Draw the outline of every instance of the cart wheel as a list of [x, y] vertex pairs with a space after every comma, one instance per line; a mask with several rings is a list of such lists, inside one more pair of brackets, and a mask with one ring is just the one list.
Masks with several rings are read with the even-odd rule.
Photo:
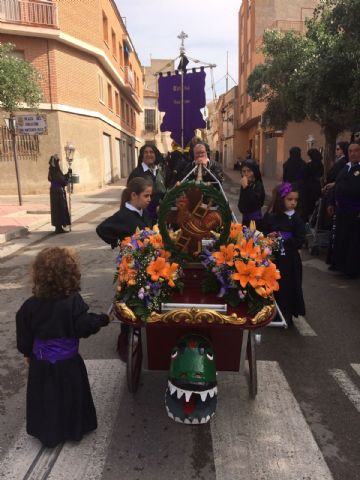
[[134, 328], [133, 326], [130, 326], [128, 336], [128, 344], [127, 367], [127, 381], [128, 389], [130, 393], [134, 393], [137, 391], [140, 377], [142, 362], [142, 354], [141, 333], [141, 329]]
[[254, 331], [249, 331], [249, 337], [247, 347], [247, 354], [249, 370], [249, 392], [251, 399], [255, 399], [257, 392], [257, 375], [256, 352], [256, 344], [255, 335], [256, 335]]

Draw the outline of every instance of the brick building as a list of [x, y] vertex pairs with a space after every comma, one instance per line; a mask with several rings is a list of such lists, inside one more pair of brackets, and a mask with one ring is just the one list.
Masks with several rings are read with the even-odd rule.
[[301, 148], [305, 158], [307, 149], [314, 145], [317, 149], [324, 145], [324, 139], [319, 125], [314, 122], [306, 121], [300, 123], [290, 122], [286, 131], [275, 131], [270, 128], [263, 128], [261, 117], [265, 107], [265, 103], [252, 102], [246, 91], [248, 77], [257, 65], [263, 62], [263, 56], [259, 49], [265, 29], [294, 30], [302, 34], [305, 30], [304, 20], [312, 14], [314, 8], [318, 2], [314, 0], [243, 0], [239, 12], [239, 76], [237, 102], [237, 107], [235, 111], [235, 158], [245, 158], [246, 150], [251, 150], [254, 158], [260, 163], [263, 172], [267, 177], [278, 178], [282, 177], [282, 164], [288, 157], [290, 147], [295, 145]]
[[[1, 0], [0, 5], [0, 43], [12, 42], [16, 47], [16, 55], [31, 63], [40, 73], [44, 97], [40, 107], [41, 113], [47, 115], [48, 133], [33, 139], [31, 151], [21, 151], [19, 164], [23, 194], [44, 192], [49, 186], [47, 179], [48, 161], [51, 154], [59, 153], [63, 170], [67, 169], [64, 148], [68, 140], [76, 147], [73, 171], [80, 175], [80, 183], [76, 190], [89, 190], [100, 187], [121, 177], [126, 177], [135, 164], [139, 147], [142, 143], [141, 136], [140, 114], [143, 110], [143, 77], [140, 63], [122, 18], [113, 0], [53, 1]], [[5, 127], [1, 127], [0, 148], [0, 191], [4, 194], [16, 194], [16, 183], [12, 156], [6, 143]], [[1, 118], [0, 125], [4, 125]]]

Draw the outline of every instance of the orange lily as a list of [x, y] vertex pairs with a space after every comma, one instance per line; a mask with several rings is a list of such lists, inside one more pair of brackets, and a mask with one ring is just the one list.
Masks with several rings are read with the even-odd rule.
[[163, 247], [163, 242], [162, 237], [160, 234], [156, 234], [149, 237], [149, 240], [153, 247], [158, 249]]
[[136, 274], [136, 270], [129, 268], [129, 264], [131, 263], [131, 259], [127, 258], [129, 257], [123, 256], [119, 265], [118, 276], [119, 281], [122, 282], [130, 282], [135, 279]]
[[179, 265], [176, 263], [171, 263], [173, 264], [167, 263], [166, 263], [165, 267], [162, 272], [162, 276], [167, 280], [168, 280], [168, 285], [171, 287], [175, 287], [174, 278], [174, 277]]
[[235, 267], [238, 273], [231, 274], [232, 279], [239, 281], [242, 287], [245, 288], [248, 283], [255, 288], [259, 285], [258, 281], [259, 275], [259, 267], [256, 267], [255, 261], [250, 261], [247, 263], [240, 261], [235, 261]]
[[277, 281], [280, 277], [280, 273], [277, 269], [275, 264], [273, 262], [269, 262], [269, 266], [265, 267], [266, 266], [259, 267], [259, 272], [260, 276], [259, 281], [259, 285], [264, 286], [266, 290], [275, 291], [279, 290], [279, 285]]
[[235, 245], [231, 243], [232, 244], [226, 245], [221, 245], [220, 247], [220, 251], [216, 252], [213, 253], [213, 256], [216, 260], [216, 265], [220, 265], [224, 263], [225, 263], [230, 266], [234, 265], [233, 259], [234, 255], [234, 251]]
[[259, 246], [254, 246], [254, 242], [252, 238], [246, 242], [245, 238], [240, 244], [240, 253], [243, 258], [250, 258], [255, 260], [261, 256], [261, 251]]
[[165, 258], [161, 257], [157, 257], [156, 260], [152, 261], [148, 266], [146, 272], [151, 276], [151, 280], [156, 281], [162, 276], [162, 273], [166, 265], [166, 261]]

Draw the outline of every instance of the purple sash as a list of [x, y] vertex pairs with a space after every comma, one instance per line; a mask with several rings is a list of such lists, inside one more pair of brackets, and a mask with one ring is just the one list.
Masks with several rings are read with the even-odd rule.
[[283, 240], [287, 240], [293, 237], [293, 234], [291, 232], [285, 231], [281, 231], [279, 232]]
[[260, 220], [264, 217], [262, 217], [262, 213], [260, 209], [253, 212], [245, 213], [243, 213], [243, 221], [254, 220]]
[[360, 200], [345, 198], [340, 198], [342, 197], [338, 198], [337, 197], [336, 203], [337, 209], [342, 212], [353, 212], [357, 213], [360, 212]]
[[52, 181], [51, 184], [51, 188], [62, 188], [63, 186], [58, 182]]
[[47, 340], [35, 339], [33, 346], [33, 353], [37, 360], [45, 360], [53, 364], [60, 360], [68, 359], [74, 357], [78, 352], [79, 340], [74, 338], [57, 338]]

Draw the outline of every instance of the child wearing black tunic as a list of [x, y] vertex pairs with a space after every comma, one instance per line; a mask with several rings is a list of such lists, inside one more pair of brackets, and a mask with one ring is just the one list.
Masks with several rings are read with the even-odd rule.
[[96, 229], [97, 234], [101, 239], [115, 248], [121, 240], [134, 234], [137, 228], [142, 229], [153, 226], [153, 221], [146, 209], [151, 201], [152, 187], [152, 181], [140, 177], [136, 177], [129, 181], [129, 182], [122, 195], [121, 200], [120, 210], [102, 222]]
[[[110, 217], [105, 220], [95, 229], [100, 238], [115, 248], [121, 240], [134, 234], [137, 228], [142, 229], [153, 226], [153, 222], [152, 218], [146, 210], [151, 200], [152, 190], [153, 186], [150, 180], [140, 177], [136, 177], [129, 181], [122, 195], [120, 210]], [[128, 334], [128, 327], [124, 322], [121, 326], [121, 332], [118, 338], [117, 346], [117, 350], [121, 359], [126, 362], [127, 358]]]
[[242, 177], [240, 181], [241, 186], [238, 204], [239, 211], [241, 212], [243, 217], [242, 220], [243, 225], [249, 226], [251, 221], [254, 220], [258, 230], [262, 231], [262, 213], [261, 209], [264, 204], [265, 198], [265, 193], [260, 172], [258, 167], [254, 161], [244, 161], [241, 165], [240, 169]]
[[280, 234], [283, 240], [283, 248], [281, 252], [277, 252], [275, 256], [275, 262], [281, 274], [281, 278], [279, 282], [280, 289], [275, 294], [275, 298], [284, 317], [289, 326], [292, 325], [292, 316], [305, 315], [305, 306], [302, 289], [302, 265], [299, 250], [303, 245], [305, 238], [305, 225], [301, 217], [296, 211], [300, 194], [292, 184], [285, 182], [275, 188], [272, 203], [269, 208], [263, 219], [264, 233], [277, 235]]
[[16, 315], [17, 348], [24, 356], [29, 366], [26, 409], [26, 421], [27, 433], [37, 438], [47, 447], [51, 448], [67, 440], [80, 441], [84, 434], [97, 428], [97, 420], [86, 369], [84, 362], [78, 351], [79, 339], [94, 334], [109, 323], [109, 315], [89, 313], [89, 309], [79, 293], [81, 276], [78, 262], [74, 254], [66, 248], [53, 247], [44, 249], [37, 255], [33, 267], [33, 296], [24, 302]]

